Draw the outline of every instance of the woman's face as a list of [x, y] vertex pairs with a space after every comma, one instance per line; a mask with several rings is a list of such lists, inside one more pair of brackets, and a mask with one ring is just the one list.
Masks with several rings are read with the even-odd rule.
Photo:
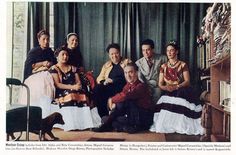
[[177, 58], [178, 50], [176, 50], [173, 46], [169, 45], [170, 46], [167, 46], [166, 52], [168, 59], [173, 59]]
[[69, 37], [67, 41], [68, 47], [70, 49], [75, 49], [78, 45], [78, 40], [77, 36], [73, 35]]
[[38, 37], [38, 41], [41, 48], [44, 49], [49, 47], [49, 36], [44, 34], [45, 35], [41, 35], [39, 39]]
[[58, 55], [57, 60], [59, 63], [65, 63], [63, 64], [67, 63], [68, 59], [69, 59], [68, 52], [64, 50], [60, 51]]
[[120, 51], [118, 49], [114, 48], [110, 48], [109, 51], [109, 57], [112, 62], [116, 64], [120, 62], [120, 57], [121, 59], [120, 55]]

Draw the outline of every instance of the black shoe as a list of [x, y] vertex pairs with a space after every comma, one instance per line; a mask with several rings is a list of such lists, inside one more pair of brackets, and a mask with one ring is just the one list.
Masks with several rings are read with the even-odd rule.
[[104, 124], [102, 125], [98, 128], [93, 128], [92, 131], [97, 132], [108, 132], [112, 130], [112, 128], [111, 127]]
[[107, 115], [106, 115], [102, 117], [101, 120], [102, 124], [106, 122], [107, 122], [109, 116]]
[[132, 127], [134, 126], [125, 126], [124, 128], [123, 126], [123, 131], [128, 133], [131, 134], [138, 133], [136, 132], [140, 131], [136, 126]]
[[101, 132], [101, 129], [99, 128], [92, 128], [92, 131], [97, 132]]
[[123, 132], [123, 127], [121, 123], [120, 125], [120, 123], [116, 121], [112, 123], [112, 128], [113, 126], [114, 131], [119, 132]]

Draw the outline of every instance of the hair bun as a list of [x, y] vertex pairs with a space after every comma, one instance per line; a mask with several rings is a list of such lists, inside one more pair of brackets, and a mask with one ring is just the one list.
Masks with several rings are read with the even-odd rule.
[[37, 37], [38, 39], [43, 35], [45, 35], [50, 36], [49, 32], [47, 30], [43, 29], [41, 30], [37, 33]]

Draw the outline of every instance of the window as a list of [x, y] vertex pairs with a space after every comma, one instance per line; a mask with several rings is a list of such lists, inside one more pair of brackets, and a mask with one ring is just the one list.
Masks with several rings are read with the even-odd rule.
[[[7, 5], [7, 30], [8, 34], [7, 43], [7, 73], [7, 77], [13, 77], [22, 80], [23, 78], [24, 61], [26, 56], [25, 48], [26, 42], [26, 32], [25, 34], [26, 28], [26, 17], [27, 3], [23, 2], [9, 2]], [[7, 91], [8, 95], [12, 96], [10, 101], [15, 103], [17, 102], [18, 94], [20, 87], [12, 87], [14, 88], [9, 91]]]

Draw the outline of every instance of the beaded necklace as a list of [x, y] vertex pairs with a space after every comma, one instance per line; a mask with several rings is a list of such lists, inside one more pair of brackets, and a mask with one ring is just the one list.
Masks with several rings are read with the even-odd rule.
[[178, 60], [176, 60], [172, 65], [169, 60], [168, 63], [171, 68], [172, 67], [173, 67], [177, 64]]

